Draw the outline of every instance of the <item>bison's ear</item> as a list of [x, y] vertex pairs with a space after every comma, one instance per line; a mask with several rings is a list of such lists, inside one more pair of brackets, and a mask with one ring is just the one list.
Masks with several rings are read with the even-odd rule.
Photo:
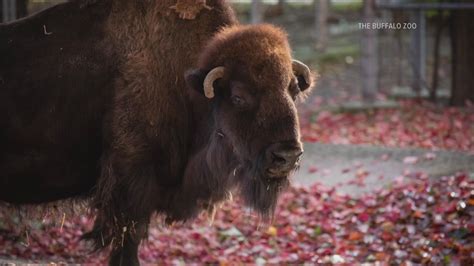
[[297, 75], [296, 77], [298, 81], [298, 86], [300, 90], [300, 91], [304, 91], [311, 87], [311, 80], [307, 81], [302, 75]]
[[203, 90], [204, 85], [203, 85], [206, 74], [205, 72], [199, 69], [192, 69], [185, 72], [185, 78], [186, 84], [189, 89], [192, 89], [203, 95], [204, 95], [204, 88]]
[[304, 91], [311, 87], [313, 82], [314, 77], [309, 68], [309, 67], [300, 61], [296, 60], [293, 60], [292, 65], [293, 71], [298, 81], [298, 86], [300, 90], [300, 91]]

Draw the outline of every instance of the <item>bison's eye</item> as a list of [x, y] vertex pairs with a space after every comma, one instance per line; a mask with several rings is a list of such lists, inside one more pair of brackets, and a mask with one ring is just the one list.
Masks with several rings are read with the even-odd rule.
[[255, 102], [254, 97], [249, 91], [243, 83], [237, 81], [233, 81], [231, 85], [230, 94], [229, 100], [232, 106], [239, 110], [247, 110], [253, 107]]
[[239, 96], [235, 95], [234, 95], [232, 96], [231, 97], [231, 101], [234, 106], [239, 107], [245, 107], [247, 104], [246, 100], [243, 98]]

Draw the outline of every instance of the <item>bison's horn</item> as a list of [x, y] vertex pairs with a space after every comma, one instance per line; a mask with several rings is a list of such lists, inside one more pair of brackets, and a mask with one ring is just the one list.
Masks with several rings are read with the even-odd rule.
[[204, 81], [204, 93], [206, 97], [210, 99], [214, 97], [215, 96], [214, 91], [213, 83], [218, 79], [223, 77], [224, 75], [225, 68], [221, 66], [213, 69], [208, 73]]
[[307, 84], [311, 84], [311, 72], [308, 66], [303, 63], [302, 62], [297, 60], [293, 60], [292, 63], [293, 72], [297, 75], [302, 75]]

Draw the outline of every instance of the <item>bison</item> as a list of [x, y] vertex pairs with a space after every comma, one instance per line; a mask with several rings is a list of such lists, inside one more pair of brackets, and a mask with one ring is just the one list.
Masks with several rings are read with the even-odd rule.
[[288, 185], [289, 176], [298, 166], [299, 159], [303, 152], [295, 103], [306, 95], [313, 83], [313, 75], [307, 66], [291, 58], [291, 51], [284, 31], [271, 25], [239, 25], [229, 4], [221, 0], [197, 1], [187, 12], [185, 3], [172, 0], [147, 1], [109, 0], [73, 0], [52, 7], [29, 17], [0, 26], [0, 200], [16, 205], [45, 203], [68, 198], [90, 199], [90, 205], [96, 215], [94, 228], [83, 237], [93, 240], [99, 250], [111, 246], [110, 265], [139, 265], [137, 254], [140, 241], [145, 237], [151, 217], [155, 213], [164, 216], [167, 223], [190, 220], [203, 210], [211, 212], [234, 191], [239, 192], [244, 203], [265, 218], [272, 216], [280, 192]]

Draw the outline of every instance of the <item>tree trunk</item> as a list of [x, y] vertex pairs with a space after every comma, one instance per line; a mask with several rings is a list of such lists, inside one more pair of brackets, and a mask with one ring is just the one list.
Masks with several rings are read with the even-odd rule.
[[8, 14], [6, 13], [10, 12], [7, 10], [8, 5], [7, 1], [10, 1], [8, 0], [0, 0], [0, 23], [6, 22], [8, 19]]
[[[474, 23], [472, 23], [472, 19], [474, 16], [474, 10], [458, 10], [452, 11], [451, 32], [452, 60], [452, 86], [451, 105], [463, 105], [467, 100], [474, 101], [474, 77], [473, 73], [474, 67]], [[463, 1], [467, 2], [468, 0]]]
[[280, 16], [284, 14], [286, 9], [286, 0], [278, 0], [277, 8], [278, 10], [279, 15], [278, 13], [279, 17]]
[[285, 6], [285, 2], [287, 1], [283, 0], [278, 0], [278, 6], [283, 9]]
[[262, 22], [262, 17], [263, 11], [262, 9], [263, 5], [261, 0], [252, 0], [251, 9], [251, 23], [253, 24], [257, 24]]
[[430, 91], [430, 98], [433, 102], [437, 100], [437, 92], [439, 80], [439, 59], [440, 45], [442, 34], [442, 33], [444, 26], [444, 13], [442, 10], [438, 10], [438, 13], [436, 18], [437, 22], [435, 36], [433, 55], [434, 60], [433, 67], [432, 87]]
[[[395, 60], [396, 68], [396, 85], [400, 87], [403, 83], [403, 61], [401, 56], [397, 56]], [[403, 37], [402, 31], [396, 30], [394, 33], [396, 42], [397, 50], [394, 52], [397, 54], [402, 55], [404, 54], [404, 50]], [[394, 10], [392, 13], [392, 19], [394, 23], [403, 23], [407, 20], [406, 16], [403, 11], [399, 10]]]
[[327, 20], [328, 22], [329, 8], [329, 0], [315, 0], [315, 10], [316, 20], [315, 18], [316, 26], [316, 49], [320, 51], [324, 51], [327, 47], [328, 41], [328, 25]]
[[28, 0], [0, 0], [0, 23], [9, 21], [17, 19], [23, 17], [27, 15], [27, 10]]
[[[378, 78], [377, 61], [377, 49], [376, 30], [370, 28], [362, 29], [362, 41], [361, 45], [362, 53], [361, 59], [362, 79], [362, 97], [365, 102], [371, 102], [375, 100], [375, 96], [377, 91]], [[374, 0], [364, 0], [363, 15], [363, 23], [368, 23], [371, 25], [375, 21], [374, 4]]]
[[28, 0], [16, 0], [16, 19], [24, 17], [28, 15], [27, 8], [28, 4]]

